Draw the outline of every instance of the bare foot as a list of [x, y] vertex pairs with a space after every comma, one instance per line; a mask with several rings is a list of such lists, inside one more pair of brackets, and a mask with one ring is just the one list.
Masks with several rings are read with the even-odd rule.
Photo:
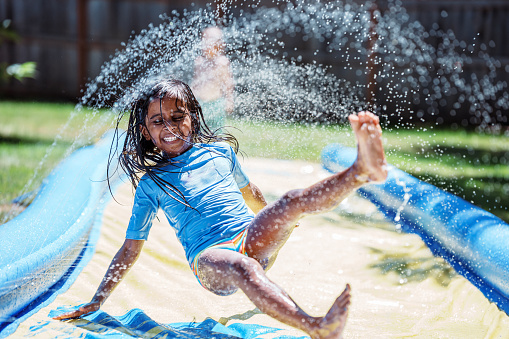
[[323, 317], [319, 323], [315, 332], [310, 334], [312, 339], [336, 339], [341, 338], [345, 326], [348, 313], [348, 307], [350, 303], [350, 287], [347, 283], [347, 285], [343, 292], [336, 300], [325, 317]]
[[356, 162], [354, 163], [354, 167], [357, 171], [356, 176], [362, 181], [366, 181], [383, 182], [387, 177], [387, 166], [382, 141], [382, 130], [380, 126], [378, 117], [370, 112], [361, 112], [356, 115], [353, 114], [348, 117], [354, 133], [355, 133], [358, 145], [358, 153]]

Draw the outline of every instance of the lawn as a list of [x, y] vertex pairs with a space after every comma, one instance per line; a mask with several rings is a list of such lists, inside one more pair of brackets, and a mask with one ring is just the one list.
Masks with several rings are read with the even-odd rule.
[[43, 180], [57, 164], [63, 158], [75, 149], [94, 142], [111, 125], [103, 123], [106, 119], [111, 121], [107, 112], [96, 112], [86, 109], [75, 112], [75, 105], [68, 103], [48, 103], [0, 101], [0, 158], [0, 220], [4, 219], [2, 214], [10, 209], [10, 202], [22, 193], [27, 193], [37, 189]]
[[[390, 128], [384, 130], [384, 140], [388, 162], [410, 174], [458, 196], [492, 213], [509, 222], [508, 200], [509, 192], [509, 156], [508, 135], [496, 135], [479, 133], [464, 130], [434, 129], [427, 127], [421, 127], [411, 130]], [[286, 159], [301, 159], [320, 163], [320, 151], [330, 143], [341, 143], [347, 146], [355, 146], [354, 137], [347, 126], [305, 126], [296, 124], [286, 125], [270, 123], [231, 121], [238, 129], [230, 129], [241, 143], [241, 148], [247, 155]]]
[[[509, 222], [508, 202], [501, 199], [509, 195], [509, 157], [508, 136], [477, 133], [465, 130], [435, 129], [422, 127], [411, 130], [393, 128], [384, 130], [384, 139], [388, 162], [419, 178], [457, 195], [491, 212]], [[1, 101], [0, 106], [0, 158], [0, 204], [6, 206], [23, 191], [34, 190], [54, 166], [73, 149], [95, 142], [103, 132], [112, 127], [112, 118], [108, 112], [94, 112], [86, 109], [74, 113], [74, 104]], [[238, 138], [244, 156], [305, 160], [319, 163], [321, 150], [329, 143], [341, 143], [347, 146], [355, 146], [354, 137], [347, 126], [311, 126], [296, 124], [280, 124], [269, 122], [251, 122], [243, 120], [229, 120], [227, 124], [237, 127], [228, 129]], [[33, 183], [25, 187], [29, 181]]]

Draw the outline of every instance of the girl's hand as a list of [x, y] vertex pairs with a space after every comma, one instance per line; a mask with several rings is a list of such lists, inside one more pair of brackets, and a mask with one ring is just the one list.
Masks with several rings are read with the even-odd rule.
[[74, 311], [67, 312], [58, 316], [52, 318], [55, 320], [66, 320], [71, 319], [78, 318], [84, 315], [95, 312], [95, 311], [99, 310], [100, 306], [100, 302], [92, 302], [82, 306], [78, 309]]

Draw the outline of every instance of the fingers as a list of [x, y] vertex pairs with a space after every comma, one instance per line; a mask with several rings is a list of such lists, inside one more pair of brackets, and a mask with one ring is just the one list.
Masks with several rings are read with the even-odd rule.
[[349, 287], [348, 283], [346, 287], [336, 301], [338, 304], [338, 306], [342, 305], [346, 305], [349, 304], [350, 300], [350, 285]]
[[80, 310], [75, 310], [77, 311], [68, 312], [58, 316], [52, 318], [52, 319], [57, 320], [65, 320], [77, 318], [87, 313]]
[[349, 284], [347, 284], [345, 288], [339, 297], [340, 298], [349, 298], [350, 296], [350, 294], [351, 288]]
[[62, 314], [52, 318], [52, 319], [57, 320], [65, 320], [77, 318], [94, 312], [98, 310], [100, 306], [100, 305], [93, 303], [92, 304], [88, 304], [84, 306], [80, 307], [76, 310], [68, 312]]

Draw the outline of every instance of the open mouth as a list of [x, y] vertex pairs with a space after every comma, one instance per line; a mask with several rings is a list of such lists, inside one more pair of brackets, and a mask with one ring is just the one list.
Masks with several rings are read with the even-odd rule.
[[164, 141], [168, 143], [168, 142], [172, 142], [178, 139], [176, 138], [178, 137], [172, 136], [168, 137], [163, 138]]

